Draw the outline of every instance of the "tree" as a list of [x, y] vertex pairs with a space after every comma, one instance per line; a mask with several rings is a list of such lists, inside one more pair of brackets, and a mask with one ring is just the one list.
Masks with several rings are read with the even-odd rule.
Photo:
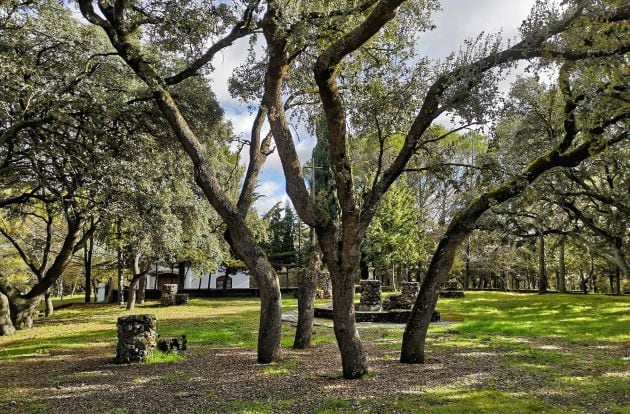
[[[355, 327], [353, 306], [354, 278], [360, 261], [359, 246], [383, 196], [404, 170], [411, 157], [430, 142], [425, 134], [439, 115], [449, 110], [477, 115], [483, 107], [493, 78], [488, 73], [491, 69], [507, 65], [517, 60], [551, 55], [560, 57], [565, 51], [553, 47], [550, 39], [572, 27], [583, 15], [591, 11], [581, 4], [562, 13], [541, 7], [523, 29], [523, 40], [502, 50], [499, 43], [490, 41], [468, 51], [476, 58], [463, 57], [454, 60], [451, 67], [420, 86], [415, 78], [403, 86], [416, 86], [411, 100], [401, 99], [400, 94], [387, 94], [390, 100], [422, 108], [414, 116], [404, 115], [399, 117], [408, 122], [402, 147], [392, 159], [380, 158], [375, 177], [364, 193], [357, 191], [348, 146], [348, 118], [345, 104], [347, 97], [337, 83], [348, 62], [356, 62], [363, 51], [369, 60], [369, 45], [377, 45], [390, 51], [378, 63], [379, 67], [403, 67], [396, 52], [402, 48], [391, 47], [387, 37], [378, 32], [389, 23], [387, 34], [404, 34], [405, 25], [392, 20], [402, 1], [363, 2], [345, 9], [327, 10], [286, 15], [282, 3], [269, 1], [262, 28], [268, 47], [268, 60], [263, 102], [268, 109], [268, 117], [282, 163], [287, 184], [287, 191], [300, 217], [308, 224], [316, 228], [325, 263], [330, 271], [333, 284], [333, 303], [336, 338], [341, 352], [344, 378], [359, 378], [367, 372], [366, 357]], [[311, 54], [316, 56], [313, 67], [314, 78], [327, 123], [332, 168], [341, 211], [341, 224], [339, 230], [328, 215], [311, 202], [304, 184], [291, 133], [285, 116], [282, 98], [283, 83], [290, 73], [289, 68], [296, 61], [295, 56], [306, 45], [293, 41], [291, 29], [296, 20], [308, 27], [309, 23], [321, 30], [323, 20], [341, 34], [327, 39], [325, 33], [316, 38], [319, 42]], [[445, 256], [444, 246], [439, 246], [434, 258], [441, 257], [447, 268], [425, 279], [422, 315], [430, 315], [435, 304], [438, 281], [444, 279], [453, 258]], [[408, 327], [402, 361], [419, 363], [414, 355], [427, 326], [417, 328], [417, 308], [413, 323]], [[411, 19], [428, 11], [430, 6], [406, 3], [400, 16]], [[447, 250], [455, 250], [461, 239], [454, 237]], [[372, 71], [372, 79], [381, 77], [389, 80], [388, 76]], [[450, 225], [458, 227], [462, 218], [456, 216]], [[415, 27], [427, 27], [428, 23], [417, 20]], [[542, 173], [537, 165], [531, 179]], [[311, 20], [299, 20], [303, 16], [311, 16]], [[341, 15], [344, 23], [333, 19]], [[417, 102], [414, 96], [425, 96]], [[302, 42], [305, 29], [300, 32]], [[429, 266], [429, 274], [436, 271]], [[384, 133], [383, 137], [397, 136]], [[369, 75], [361, 73], [364, 80]], [[562, 158], [551, 162], [566, 161]]]
[[[78, 27], [68, 11], [53, 3], [44, 3], [25, 9], [29, 4], [5, 5], [11, 10], [0, 29], [17, 35], [4, 37], [0, 52], [3, 56], [3, 99], [0, 179], [2, 183], [3, 203], [2, 237], [15, 251], [33, 276], [33, 283], [28, 283], [24, 294], [10, 281], [10, 275], [0, 274], [0, 289], [9, 300], [12, 321], [17, 329], [30, 328], [37, 305], [69, 265], [73, 255], [85, 240], [79, 232], [94, 206], [92, 197], [98, 189], [95, 185], [107, 171], [106, 165], [111, 155], [106, 144], [99, 145], [87, 115], [107, 99], [91, 84], [101, 67], [100, 56], [90, 55], [83, 46], [98, 49], [102, 44], [87, 31], [73, 30]], [[90, 85], [92, 94], [88, 99], [78, 91], [80, 85]], [[47, 314], [52, 313], [51, 301], [47, 301]], [[93, 230], [89, 229], [83, 236], [89, 237]], [[25, 232], [14, 232], [20, 226]]]
[[[627, 139], [626, 124], [629, 115], [628, 108], [607, 93], [602, 93], [598, 88], [615, 87], [616, 79], [604, 78], [595, 89], [589, 72], [594, 67], [606, 66], [615, 67], [622, 59], [623, 45], [607, 42], [602, 45], [599, 52], [586, 51], [570, 41], [568, 47], [578, 49], [563, 52], [559, 56], [566, 58], [560, 69], [558, 87], [562, 94], [563, 122], [558, 134], [554, 134], [554, 128], [546, 128], [543, 133], [551, 132], [551, 150], [534, 158], [522, 171], [520, 176], [510, 178], [474, 200], [454, 217], [440, 242], [433, 258], [404, 335], [401, 358], [402, 362], [424, 362], [424, 341], [430, 316], [428, 311], [435, 306], [437, 295], [431, 292], [447, 276], [455, 250], [480, 216], [492, 206], [508, 200], [521, 193], [530, 184], [548, 170], [559, 167], [574, 167], [587, 158]], [[584, 35], [583, 27], [595, 28], [601, 24], [609, 25], [628, 18], [630, 9], [606, 10], [603, 16], [597, 14], [584, 16], [578, 19], [580, 29], [569, 29], [564, 38], [574, 40]], [[624, 30], [620, 24], [617, 29]]]
[[[594, 48], [575, 46], [576, 42], [558, 43], [561, 34], [573, 30], [572, 37], [581, 38], [585, 32], [575, 29], [591, 17], [615, 23], [626, 19], [627, 9], [586, 2], [571, 2], [560, 9], [540, 3], [523, 26], [522, 41], [504, 47], [500, 39], [492, 37], [469, 43], [469, 48], [441, 65], [433, 65], [426, 59], [416, 59], [414, 41], [417, 31], [431, 28], [428, 16], [435, 6], [432, 2], [409, 2], [388, 0], [338, 3], [321, 2], [293, 5], [271, 0], [258, 9], [259, 2], [247, 3], [239, 10], [246, 13], [227, 19], [228, 7], [217, 7], [213, 14], [222, 16], [212, 34], [222, 37], [182, 71], [170, 76], [161, 76], [165, 70], [159, 59], [151, 60], [138, 39], [141, 25], [148, 22], [169, 35], [157, 42], [173, 48], [172, 36], [181, 32], [181, 14], [158, 13], [139, 7], [132, 10], [123, 2], [99, 2], [100, 15], [89, 0], [81, 0], [80, 5], [84, 16], [105, 31], [118, 54], [148, 87], [151, 95], [193, 161], [197, 172], [197, 181], [211, 203], [226, 223], [232, 244], [259, 282], [262, 304], [260, 332], [270, 332], [274, 340], [260, 336], [259, 348], [274, 349], [279, 329], [274, 325], [279, 319], [277, 283], [271, 268], [244, 221], [245, 211], [232, 204], [220, 186], [207, 155], [170, 93], [169, 86], [180, 82], [201, 69], [217, 52], [238, 38], [251, 34], [259, 23], [267, 43], [266, 64], [256, 66], [257, 73], [264, 73], [245, 89], [253, 95], [263, 91], [256, 126], [267, 118], [282, 162], [289, 195], [298, 214], [305, 223], [315, 228], [326, 265], [333, 280], [335, 331], [342, 357], [345, 378], [359, 378], [367, 372], [367, 359], [356, 330], [353, 305], [354, 281], [360, 262], [360, 245], [384, 195], [403, 172], [413, 156], [425, 150], [430, 154], [433, 144], [446, 137], [432, 134], [431, 126], [437, 117], [448, 111], [461, 116], [467, 122], [484, 120], [488, 109], [497, 106], [492, 102], [498, 73], [491, 70], [504, 68], [517, 60], [542, 58], [553, 60], [599, 58], [622, 53], [624, 44], [605, 44], [598, 38], [588, 41]], [[339, 224], [309, 197], [285, 109], [287, 105], [284, 93], [287, 89], [309, 98], [314, 87], [321, 102], [309, 104], [320, 107], [326, 118], [330, 159], [341, 216]], [[488, 197], [499, 203], [514, 196], [545, 171], [555, 166], [572, 165], [600, 147], [591, 140], [568, 150], [577, 135], [570, 131], [560, 148], [524, 171], [525, 178], [505, 183], [514, 188], [484, 195], [452, 219], [446, 233], [452, 239], [439, 246], [433, 258], [441, 257], [439, 262], [431, 265], [424, 286], [422, 319], [431, 314], [436, 300], [435, 290], [451, 268], [453, 252], [469, 231], [469, 226], [487, 209]], [[354, 119], [378, 132], [379, 154], [373, 179], [367, 182], [355, 181], [350, 141]], [[404, 348], [404, 361], [417, 362], [418, 341], [426, 334], [426, 325], [416, 329], [417, 320], [410, 325]], [[353, 109], [370, 106], [382, 117], [363, 118]], [[387, 157], [386, 148], [392, 140], [402, 141], [400, 148]], [[256, 184], [246, 174], [245, 187]], [[201, 37], [196, 34], [186, 40], [196, 41]], [[250, 149], [259, 153], [259, 146], [253, 144]], [[610, 129], [619, 119], [602, 127]], [[618, 136], [609, 140], [611, 144], [623, 138]], [[356, 85], [369, 84], [365, 90]], [[266, 338], [268, 347], [261, 346]]]
[[[194, 75], [220, 51], [238, 39], [251, 34], [254, 28], [252, 15], [257, 11], [258, 3], [246, 4], [236, 12], [225, 5], [211, 6], [212, 13], [202, 14], [191, 5], [189, 9], [176, 9], [157, 4], [153, 8], [133, 7], [124, 1], [98, 3], [99, 14], [94, 9], [92, 0], [80, 0], [79, 5], [83, 16], [91, 23], [101, 28], [107, 35], [118, 55], [146, 85], [149, 94], [156, 104], [193, 163], [195, 174], [195, 180], [212, 206], [221, 217], [227, 228], [226, 234], [228, 243], [245, 263], [259, 286], [261, 301], [261, 311], [258, 346], [258, 362], [268, 363], [278, 358], [280, 352], [281, 300], [277, 275], [247, 224], [246, 217], [251, 205], [259, 170], [268, 153], [270, 138], [262, 138], [260, 133], [266, 112], [262, 108], [258, 113], [251, 135], [250, 146], [250, 158], [242, 190], [237, 202], [231, 200], [229, 192], [222, 185], [218, 171], [207, 148], [202, 145], [170, 91], [169, 86], [180, 83]], [[210, 16], [211, 21], [200, 21], [205, 36], [217, 35], [221, 37], [183, 69], [170, 76], [161, 76], [167, 65], [160, 65], [160, 59], [153, 59], [139, 40], [141, 25], [153, 24], [155, 29], [161, 28], [165, 36], [154, 43], [156, 47], [163, 46], [169, 53], [180, 41], [177, 29], [189, 30], [181, 13], [191, 16]], [[195, 46], [194, 51], [199, 49], [204, 35]]]

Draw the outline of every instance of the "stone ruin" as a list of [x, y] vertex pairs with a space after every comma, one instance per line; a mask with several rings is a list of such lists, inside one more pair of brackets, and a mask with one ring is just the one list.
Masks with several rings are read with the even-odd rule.
[[330, 274], [329, 272], [319, 272], [317, 282], [316, 299], [332, 299], [332, 286]]
[[119, 364], [127, 364], [137, 362], [144, 362], [149, 354], [156, 345], [157, 334], [156, 333], [156, 318], [152, 315], [144, 314], [146, 315], [132, 315], [119, 317], [117, 322], [118, 336], [118, 341], [115, 362]]
[[401, 294], [397, 295], [391, 295], [387, 298], [385, 300], [383, 304], [383, 310], [390, 311], [396, 309], [411, 309], [416, 300], [418, 294], [420, 289], [420, 284], [417, 282], [401, 282]]
[[163, 284], [160, 300], [161, 307], [162, 306], [187, 305], [190, 301], [189, 294], [181, 294], [177, 293], [178, 289], [178, 284]]
[[187, 341], [186, 334], [178, 337], [169, 337], [165, 338], [159, 337], [157, 343], [157, 349], [163, 353], [176, 352], [184, 352], [187, 348]]
[[360, 283], [361, 294], [360, 301], [356, 309], [358, 311], [382, 311], [381, 289], [381, 285], [380, 281], [376, 280], [361, 280]]
[[443, 298], [460, 298], [464, 297], [464, 292], [459, 286], [457, 282], [447, 282], [443, 284], [443, 285], [439, 295]]

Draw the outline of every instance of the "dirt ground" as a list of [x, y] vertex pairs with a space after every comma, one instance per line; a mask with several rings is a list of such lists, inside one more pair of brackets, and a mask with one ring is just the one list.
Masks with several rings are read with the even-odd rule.
[[[308, 350], [285, 350], [282, 362], [269, 365], [255, 364], [255, 351], [241, 348], [214, 348], [191, 345], [184, 360], [174, 363], [115, 365], [111, 359], [114, 351], [110, 345], [98, 345], [87, 351], [83, 348], [0, 361], [1, 385], [12, 390], [9, 400], [0, 405], [0, 412], [17, 413], [49, 412], [54, 413], [165, 413], [282, 412], [301, 413], [324, 412], [409, 412], [416, 409], [423, 413], [422, 407], [447, 407], [459, 390], [474, 391], [490, 390], [494, 393], [516, 396], [520, 393], [540, 399], [544, 405], [560, 412], [578, 403], [583, 412], [608, 412], [605, 399], [611, 397], [613, 406], [622, 407], [630, 401], [626, 393], [592, 396], [549, 391], [549, 379], [544, 371], [519, 368], [505, 364], [500, 356], [507, 350], [488, 348], [481, 351], [459, 346], [439, 347], [430, 351], [429, 363], [424, 365], [404, 365], [398, 363], [397, 340], [387, 339], [366, 341], [370, 362], [371, 372], [366, 379], [351, 381], [340, 379], [340, 358], [335, 344], [320, 344]], [[600, 352], [622, 356], [629, 350], [621, 348], [609, 348]], [[580, 365], [571, 375], [578, 377], [595, 373], [582, 371], [586, 365]], [[506, 409], [516, 402], [510, 400], [505, 402]], [[589, 397], [593, 399], [592, 411], [589, 407]], [[489, 410], [480, 412], [495, 412], [490, 405]]]

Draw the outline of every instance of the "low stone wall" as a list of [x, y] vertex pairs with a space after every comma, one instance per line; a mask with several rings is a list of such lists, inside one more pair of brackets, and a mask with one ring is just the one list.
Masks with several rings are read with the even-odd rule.
[[462, 298], [466, 295], [464, 295], [464, 291], [460, 290], [446, 290], [440, 292], [439, 296], [443, 298]]
[[157, 334], [156, 333], [156, 318], [152, 315], [144, 314], [146, 315], [132, 315], [119, 317], [117, 322], [118, 336], [118, 341], [115, 362], [120, 364], [124, 363], [143, 362], [151, 351], [156, 345]]
[[[357, 310], [355, 313], [355, 320], [358, 322], [369, 322], [392, 323], [406, 323], [408, 320], [411, 313], [410, 309], [406, 310], [402, 309], [395, 309], [397, 310], [383, 311], [363, 311]], [[333, 312], [332, 307], [315, 307], [315, 318], [333, 319]], [[436, 310], [432, 314], [431, 322], [440, 322], [440, 313]], [[358, 308], [359, 304], [354, 305]]]

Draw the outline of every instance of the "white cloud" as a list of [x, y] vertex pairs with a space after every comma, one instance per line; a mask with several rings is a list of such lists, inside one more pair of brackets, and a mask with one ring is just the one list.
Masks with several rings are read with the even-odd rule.
[[256, 192], [259, 196], [259, 197], [254, 206], [259, 214], [264, 214], [276, 204], [280, 202], [283, 206], [289, 199], [281, 184], [275, 181], [264, 181], [256, 188]]
[[534, 2], [533, 0], [506, 1], [494, 0], [477, 0], [473, 1], [461, 0], [441, 0], [442, 9], [434, 14], [433, 19], [434, 23], [437, 27], [435, 31], [424, 34], [420, 40], [420, 49], [431, 57], [444, 57], [459, 50], [465, 39], [476, 38], [482, 31], [487, 34], [496, 33], [502, 30], [504, 37], [515, 37], [518, 33], [518, 28], [523, 20], [527, 17]]

